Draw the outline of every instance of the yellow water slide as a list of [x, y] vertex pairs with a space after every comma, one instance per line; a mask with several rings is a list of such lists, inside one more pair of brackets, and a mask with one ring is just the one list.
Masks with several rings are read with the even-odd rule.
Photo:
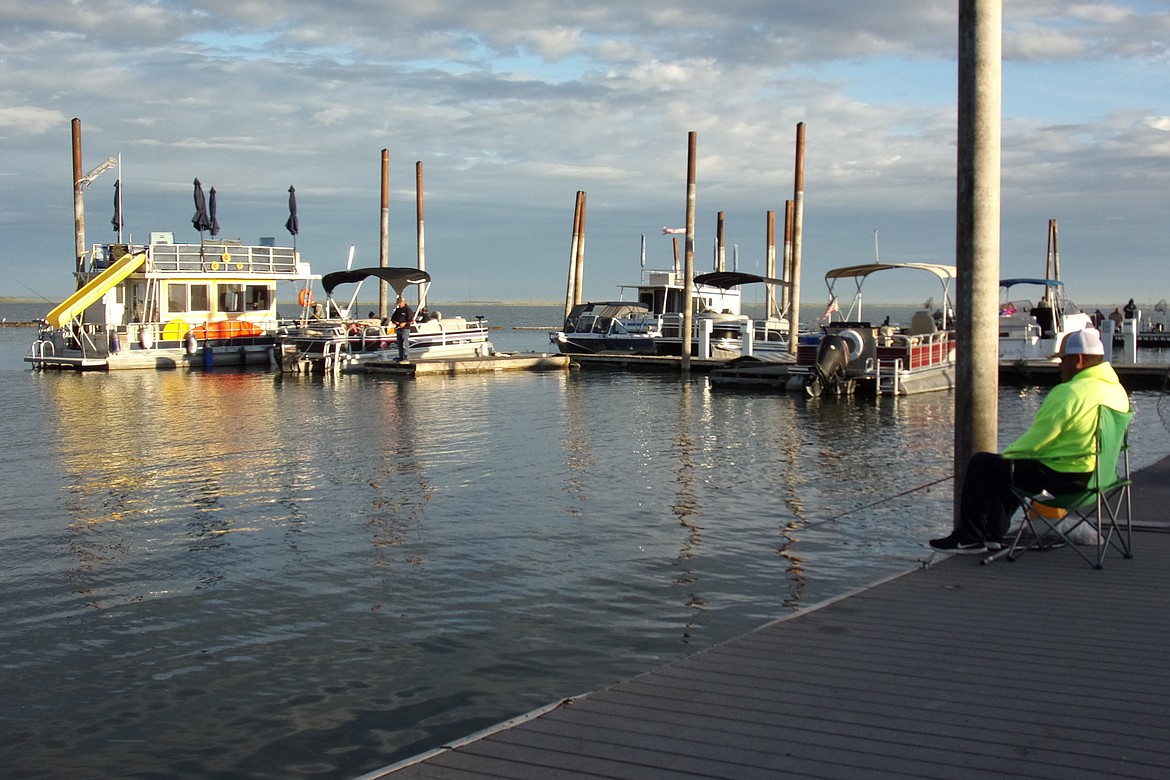
[[47, 323], [56, 328], [60, 328], [99, 299], [109, 290], [127, 277], [143, 264], [146, 258], [145, 251], [135, 254], [127, 254], [120, 258], [57, 306], [46, 317]]

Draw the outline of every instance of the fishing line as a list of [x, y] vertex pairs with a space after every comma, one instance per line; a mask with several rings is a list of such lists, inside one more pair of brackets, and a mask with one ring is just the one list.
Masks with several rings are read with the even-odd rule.
[[803, 526], [803, 530], [814, 528], [837, 521], [844, 517], [857, 512], [875, 507], [893, 500], [934, 486], [954, 478], [954, 474], [950, 474], [933, 481], [907, 489], [901, 492], [880, 499], [871, 503], [848, 509], [834, 516]]
[[51, 304], [55, 304], [54, 301], [46, 297], [36, 290], [21, 281], [9, 273], [8, 278], [42, 300]]
[[1165, 429], [1170, 432], [1170, 372], [1163, 378], [1163, 383], [1162, 390], [1156, 405], [1157, 413]]

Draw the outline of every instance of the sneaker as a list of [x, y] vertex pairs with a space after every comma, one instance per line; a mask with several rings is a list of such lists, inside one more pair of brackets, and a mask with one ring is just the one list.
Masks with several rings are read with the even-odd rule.
[[1001, 551], [1004, 547], [1002, 541], [989, 539], [985, 543], [985, 547], [988, 552], [996, 552]]
[[946, 537], [930, 540], [929, 545], [936, 550], [961, 554], [980, 554], [986, 552], [988, 548], [983, 542], [962, 542], [954, 533]]

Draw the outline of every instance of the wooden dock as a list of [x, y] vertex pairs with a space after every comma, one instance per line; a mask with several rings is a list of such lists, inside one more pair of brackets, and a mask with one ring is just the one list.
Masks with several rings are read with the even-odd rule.
[[[654, 372], [681, 372], [681, 356], [642, 355], [623, 353], [591, 353], [589, 354], [574, 354], [569, 356], [574, 364], [584, 369], [634, 370]], [[693, 372], [705, 373], [728, 365], [728, 360], [691, 357], [690, 367]]]
[[[1011, 383], [1057, 384], [1060, 380], [1059, 364], [1046, 361], [1002, 361], [1000, 365], [1000, 381]], [[1163, 388], [1170, 373], [1170, 365], [1163, 363], [1141, 363], [1111, 362], [1120, 380], [1127, 390]]]
[[924, 566], [769, 624], [743, 637], [602, 690], [563, 701], [419, 757], [363, 776], [363, 780], [608, 778], [640, 779], [863, 778], [1164, 778], [1170, 776], [1170, 675], [1164, 654], [1170, 638], [1170, 458], [1136, 474], [1134, 517], [1148, 529], [1136, 534], [1134, 559], [1111, 555], [1102, 570], [1092, 570], [1071, 550], [1026, 553], [1018, 562], [980, 566], [978, 556], [932, 557], [922, 539]]
[[392, 361], [369, 361], [358, 364], [363, 372], [371, 374], [385, 374], [403, 377], [414, 377], [428, 375], [451, 375], [475, 373], [490, 373], [506, 371], [550, 371], [567, 369], [571, 363], [567, 355], [540, 353], [497, 353], [491, 356], [455, 358], [427, 358], [402, 362]]
[[[789, 378], [787, 364], [755, 363], [743, 363], [736, 365], [722, 365], [711, 370], [712, 383], [719, 386], [780, 390], [785, 389]], [[1030, 384], [1054, 385], [1060, 381], [1059, 364], [1046, 361], [1001, 361], [999, 367], [1000, 382], [1007, 384], [1025, 383]], [[1170, 365], [1162, 363], [1117, 363], [1112, 364], [1122, 383], [1129, 390], [1163, 388], [1170, 376]]]

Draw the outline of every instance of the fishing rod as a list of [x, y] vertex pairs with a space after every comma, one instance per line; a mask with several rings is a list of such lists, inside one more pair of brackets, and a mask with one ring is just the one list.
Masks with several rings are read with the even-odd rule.
[[927, 483], [910, 488], [867, 504], [848, 509], [834, 516], [803, 526], [803, 529], [817, 528], [826, 524], [838, 521], [843, 518], [854, 513], [875, 507], [893, 500], [937, 485], [953, 479], [953, 473]]

